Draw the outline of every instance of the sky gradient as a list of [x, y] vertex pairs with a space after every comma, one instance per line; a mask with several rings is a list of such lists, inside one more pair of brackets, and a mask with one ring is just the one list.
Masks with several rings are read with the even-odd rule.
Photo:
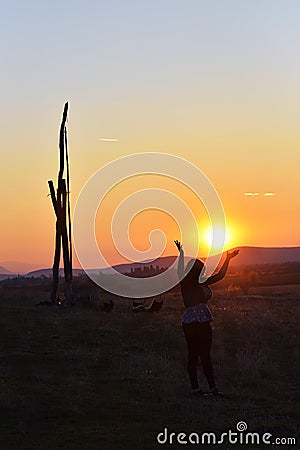
[[[195, 164], [209, 177], [218, 191], [223, 203], [231, 236], [229, 245], [295, 246], [300, 244], [299, 220], [300, 112], [300, 60], [299, 2], [270, 0], [243, 2], [237, 0], [211, 1], [102, 1], [29, 1], [14, 1], [1, 5], [0, 34], [2, 44], [1, 97], [1, 181], [0, 262], [12, 260], [31, 263], [38, 267], [51, 266], [54, 252], [54, 216], [48, 192], [47, 179], [53, 179], [56, 185], [58, 162], [58, 132], [64, 101], [71, 102], [68, 125], [71, 169], [71, 200], [73, 206], [85, 182], [100, 167], [116, 158], [138, 152], [152, 151], [169, 153], [183, 157]], [[149, 238], [135, 230], [136, 245], [144, 248]], [[175, 254], [171, 238], [166, 250], [167, 254]], [[199, 218], [199, 229], [204, 236], [206, 225]], [[174, 232], [167, 217], [165, 226]], [[114, 256], [112, 263], [122, 262]], [[261, 195], [243, 195], [256, 192]]]

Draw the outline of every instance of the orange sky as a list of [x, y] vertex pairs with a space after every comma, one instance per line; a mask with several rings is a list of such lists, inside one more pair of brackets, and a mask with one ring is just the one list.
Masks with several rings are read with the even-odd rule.
[[[56, 183], [58, 164], [57, 137], [63, 105], [66, 100], [70, 100], [69, 134], [71, 173], [71, 199], [73, 208], [80, 191], [87, 180], [97, 169], [116, 158], [138, 152], [165, 152], [185, 158], [197, 166], [208, 176], [220, 195], [225, 211], [230, 235], [227, 246], [249, 245], [264, 246], [296, 246], [300, 244], [299, 222], [300, 210], [299, 195], [300, 139], [299, 88], [300, 64], [295, 55], [299, 54], [298, 6], [294, 3], [289, 8], [257, 2], [240, 8], [238, 2], [229, 10], [222, 6], [216, 11], [211, 7], [197, 2], [189, 9], [177, 5], [170, 9], [160, 3], [148, 9], [141, 4], [132, 15], [131, 7], [116, 10], [108, 5], [100, 11], [97, 6], [89, 11], [63, 9], [57, 14], [56, 7], [49, 4], [49, 12], [24, 9], [21, 5], [13, 10], [8, 4], [3, 12], [8, 25], [2, 29], [6, 43], [2, 88], [1, 143], [1, 183], [0, 262], [13, 260], [31, 263], [38, 267], [51, 266], [53, 257], [55, 220], [48, 192], [48, 178]], [[144, 177], [144, 179], [127, 181], [113, 189], [103, 206], [107, 209], [102, 218], [97, 216], [96, 228], [101, 222], [106, 228], [109, 215], [122, 196], [139, 186], [167, 188], [183, 196], [197, 217], [202, 248], [207, 244], [207, 220], [203, 207], [189, 191], [169, 179]], [[166, 254], [175, 254], [173, 243], [177, 229], [173, 221], [162, 213], [147, 212], [137, 217], [131, 225], [131, 239], [139, 249], [147, 249], [149, 231], [159, 223], [167, 237]], [[123, 262], [110, 245], [109, 231], [105, 231], [105, 250], [111, 263]], [[68, 17], [66, 35], [61, 36], [64, 13]], [[64, 48], [58, 48], [55, 40], [58, 35], [63, 38]], [[101, 30], [96, 25], [100, 16], [103, 23]], [[11, 24], [10, 14], [14, 14], [15, 29]], [[85, 20], [78, 33], [83, 14]], [[100, 141], [110, 137], [117, 141]], [[243, 195], [256, 192], [260, 195]]]

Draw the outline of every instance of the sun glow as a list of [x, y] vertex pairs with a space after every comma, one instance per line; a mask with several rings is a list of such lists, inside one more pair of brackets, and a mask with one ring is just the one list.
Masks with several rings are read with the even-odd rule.
[[[213, 254], [228, 250], [236, 246], [238, 231], [237, 233], [237, 228], [227, 224], [225, 231], [225, 241], [223, 241], [224, 235], [224, 231], [221, 227], [215, 226], [213, 230], [211, 226], [204, 227], [199, 227], [199, 235], [201, 252], [205, 251], [207, 253], [211, 250]], [[214, 240], [215, 242], [212, 248], [213, 232], [215, 233]]]

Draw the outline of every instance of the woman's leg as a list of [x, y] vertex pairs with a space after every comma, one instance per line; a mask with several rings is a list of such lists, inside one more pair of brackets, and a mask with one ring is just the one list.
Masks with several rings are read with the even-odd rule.
[[210, 355], [211, 351], [212, 339], [212, 331], [211, 326], [209, 322], [199, 324], [201, 325], [201, 338], [199, 335], [199, 353], [204, 373], [210, 388], [211, 389], [215, 388], [215, 384], [214, 373]]
[[199, 348], [197, 328], [197, 322], [192, 322], [194, 323], [182, 324], [182, 325], [188, 349], [188, 353], [187, 370], [190, 380], [192, 390], [195, 390], [199, 388], [199, 385], [197, 375], [197, 366], [199, 354]]

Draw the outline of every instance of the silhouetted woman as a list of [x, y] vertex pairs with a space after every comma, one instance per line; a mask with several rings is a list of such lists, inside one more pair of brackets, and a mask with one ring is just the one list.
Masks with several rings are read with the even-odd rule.
[[187, 369], [190, 380], [193, 395], [204, 395], [203, 391], [199, 388], [197, 373], [197, 368], [198, 358], [200, 358], [205, 376], [209, 386], [209, 394], [218, 397], [222, 396], [215, 384], [214, 373], [210, 354], [212, 342], [212, 331], [210, 323], [213, 319], [211, 312], [207, 305], [212, 293], [209, 285], [217, 282], [224, 278], [229, 265], [229, 261], [238, 254], [239, 250], [235, 250], [227, 254], [226, 259], [218, 273], [211, 276], [201, 284], [199, 281], [199, 276], [204, 268], [204, 264], [201, 260], [197, 259], [190, 260], [187, 265], [186, 270], [184, 270], [184, 252], [180, 242], [176, 240], [175, 243], [180, 253], [178, 265], [178, 273], [185, 310], [182, 320], [182, 325], [188, 349], [188, 360]]

